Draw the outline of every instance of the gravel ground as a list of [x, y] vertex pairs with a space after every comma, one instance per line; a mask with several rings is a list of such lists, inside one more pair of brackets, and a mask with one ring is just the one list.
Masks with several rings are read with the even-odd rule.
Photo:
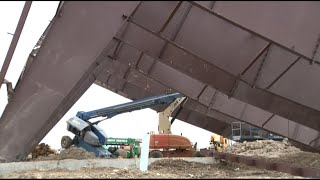
[[57, 178], [61, 179], [70, 178], [97, 178], [101, 179], [110, 178], [153, 178], [151, 179], [160, 178], [184, 179], [217, 178], [253, 178], [257, 179], [264, 178], [266, 179], [275, 178], [283, 179], [300, 178], [302, 177], [293, 176], [285, 173], [263, 170], [238, 164], [230, 163], [223, 161], [217, 164], [204, 164], [179, 160], [166, 159], [162, 160], [156, 161], [149, 166], [149, 170], [146, 172], [141, 172], [136, 169], [131, 169], [99, 168], [84, 168], [80, 170], [72, 171], [63, 169], [45, 170], [35, 170], [9, 174], [0, 176], [0, 178], [34, 178], [38, 179], [43, 178]]

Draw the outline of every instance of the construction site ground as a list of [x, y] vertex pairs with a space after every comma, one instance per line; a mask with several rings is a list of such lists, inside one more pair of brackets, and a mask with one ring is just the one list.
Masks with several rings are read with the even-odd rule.
[[303, 151], [290, 144], [286, 138], [282, 141], [265, 140], [250, 142], [236, 143], [230, 148], [225, 152], [229, 153], [246, 156], [258, 158], [263, 158], [269, 161], [279, 161], [285, 163], [289, 163], [293, 165], [305, 167], [320, 168], [320, 153], [315, 153]]
[[[164, 159], [158, 160], [150, 164], [148, 171], [142, 172], [136, 168], [113, 168], [109, 167], [101, 168], [83, 168], [76, 170], [59, 169], [43, 170], [41, 169], [17, 172], [1, 175], [0, 178], [49, 178], [123, 178], [189, 178], [239, 178], [302, 178], [283, 173], [258, 169], [248, 166], [221, 161], [213, 164], [205, 164], [197, 162], [190, 162], [180, 159]], [[118, 158], [113, 161], [119, 160]]]
[[[32, 152], [33, 158], [25, 160], [29, 162], [11, 163], [13, 165], [7, 169], [15, 169], [15, 172], [5, 173], [0, 173], [0, 178], [287, 178], [304, 178], [285, 173], [270, 171], [240, 164], [227, 162], [223, 160], [210, 162], [206, 159], [214, 159], [209, 157], [205, 157], [202, 159], [208, 161], [201, 164], [201, 158], [184, 158], [180, 159], [174, 158], [169, 158], [153, 159], [147, 172], [142, 172], [138, 169], [139, 165], [135, 163], [136, 159], [131, 159], [135, 166], [125, 165], [123, 158], [105, 160], [100, 158], [96, 158], [93, 154], [86, 151], [84, 149], [73, 147], [60, 153], [52, 149], [47, 145], [41, 144]], [[258, 142], [243, 143], [235, 144], [232, 148], [227, 150], [227, 152], [236, 154], [259, 157], [264, 157], [276, 159], [284, 159], [289, 162], [306, 165], [314, 167], [319, 167], [319, 154], [313, 153], [302, 152], [285, 141], [281, 142], [267, 141], [256, 141]], [[105, 167], [91, 166], [82, 166], [82, 163], [89, 163], [96, 160], [104, 162], [108, 161], [114, 164], [118, 163], [119, 167], [110, 165], [110, 164]], [[33, 169], [17, 171], [17, 166], [25, 166], [30, 162], [29, 166], [34, 167]], [[59, 168], [54, 168], [50, 169], [49, 163], [56, 165], [60, 164]], [[69, 166], [78, 166], [83, 167], [72, 169], [64, 167]], [[289, 158], [288, 154], [297, 158]], [[306, 154], [300, 157], [299, 153]], [[189, 159], [195, 159], [196, 163]], [[38, 165], [31, 164], [38, 163]], [[63, 162], [66, 164], [62, 166]]]

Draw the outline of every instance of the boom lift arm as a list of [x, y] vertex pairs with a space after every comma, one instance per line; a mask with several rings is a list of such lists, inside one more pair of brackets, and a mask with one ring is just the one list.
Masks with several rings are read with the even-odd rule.
[[80, 111], [78, 112], [76, 116], [81, 119], [85, 121], [87, 121], [93, 118], [100, 117], [104, 117], [111, 118], [119, 114], [130, 112], [147, 108], [149, 108], [166, 104], [170, 104], [172, 102], [176, 99], [181, 97], [183, 96], [179, 93], [175, 93], [171, 94], [167, 94], [158, 96], [150, 97], [130, 102], [105, 108], [100, 109], [86, 112]]
[[[120, 114], [137, 110], [159, 106], [167, 104], [170, 104], [178, 98], [184, 97], [179, 93], [175, 93], [171, 94], [167, 94], [156, 96], [146, 98], [122, 104], [104, 108], [87, 112], [79, 111], [76, 116], [72, 118], [67, 121], [67, 130], [76, 135], [73, 139], [67, 136], [62, 137], [61, 144], [63, 148], [67, 148], [74, 144], [96, 154], [96, 156], [112, 156], [110, 152], [105, 149], [105, 145], [107, 141], [107, 135], [102, 129], [97, 126], [98, 123], [106, 119], [108, 119]], [[106, 117], [105, 119], [94, 122], [93, 123], [88, 120], [92, 119], [97, 117]]]
[[179, 97], [174, 101], [163, 111], [159, 113], [159, 123], [158, 130], [160, 134], [171, 134], [171, 126], [175, 119], [182, 109], [182, 106], [180, 106], [180, 107], [177, 111], [173, 118], [172, 118], [170, 122], [169, 119], [172, 114], [179, 105], [184, 103], [187, 99], [186, 97]]

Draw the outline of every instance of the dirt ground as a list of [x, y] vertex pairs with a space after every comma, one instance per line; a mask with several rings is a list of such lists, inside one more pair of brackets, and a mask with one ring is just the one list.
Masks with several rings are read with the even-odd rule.
[[284, 173], [263, 170], [243, 165], [230, 163], [223, 161], [217, 164], [204, 164], [179, 160], [166, 159], [156, 161], [150, 165], [147, 172], [141, 172], [137, 169], [131, 169], [99, 168], [84, 168], [80, 170], [70, 171], [62, 169], [48, 170], [38, 170], [15, 173], [0, 176], [0, 178], [38, 178], [36, 179], [45, 178], [97, 178], [101, 179], [110, 178], [162, 178], [182, 179], [219, 178], [255, 178], [259, 179], [264, 178], [264, 179], [275, 178], [287, 179], [294, 178], [302, 178]]
[[[269, 171], [255, 168], [240, 164], [227, 162], [222, 160], [217, 164], [208, 165], [189, 161], [167, 159], [154, 162], [149, 166], [149, 170], [146, 172], [141, 172], [137, 169], [131, 169], [99, 168], [84, 168], [80, 170], [70, 171], [65, 169], [43, 170], [36, 170], [9, 174], [0, 176], [0, 178], [185, 178], [197, 178], [195, 179], [204, 178], [268, 178], [284, 178], [288, 179], [293, 178], [303, 178], [288, 174], [274, 171]], [[251, 142], [237, 143], [225, 151], [228, 153], [232, 153], [240, 155], [265, 158], [271, 161], [275, 160], [305, 166], [320, 168], [320, 154], [316, 153], [305, 152], [293, 146], [285, 139], [285, 140], [279, 142], [277, 141], [267, 140]], [[31, 158], [27, 161], [57, 160], [68, 159], [96, 159], [95, 155], [81, 148], [76, 147], [72, 147], [66, 150], [59, 152], [50, 148], [47, 144], [39, 144], [33, 153]]]
[[265, 158], [271, 161], [278, 161], [285, 162], [297, 165], [309, 167], [320, 168], [320, 154], [318, 153], [305, 152], [293, 146], [285, 139], [282, 141], [265, 140], [252, 142], [236, 143], [229, 149], [225, 152], [241, 155]]

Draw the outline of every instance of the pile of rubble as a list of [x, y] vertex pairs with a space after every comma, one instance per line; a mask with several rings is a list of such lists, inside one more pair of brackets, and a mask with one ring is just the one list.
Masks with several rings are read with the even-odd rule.
[[287, 139], [282, 140], [284, 141], [263, 140], [260, 140], [252, 142], [248, 142], [238, 143], [235, 144], [230, 148], [226, 150], [227, 153], [231, 153], [241, 155], [257, 157], [276, 158], [278, 158], [284, 155], [293, 154], [299, 153], [303, 151], [293, 146], [289, 143]]
[[226, 153], [230, 153], [240, 155], [255, 157], [266, 158], [271, 160], [275, 160], [283, 162], [290, 163], [301, 166], [320, 168], [320, 154], [316, 153], [306, 152], [301, 150], [290, 144], [286, 138], [282, 141], [265, 140], [250, 142], [236, 143], [230, 148], [226, 150]]
[[51, 148], [48, 144], [42, 143], [38, 145], [33, 149], [33, 150], [31, 154], [32, 159], [35, 159], [41, 157], [46, 157], [54, 155], [57, 155], [58, 153], [59, 152]]
[[96, 158], [96, 156], [93, 152], [89, 152], [82, 148], [73, 146], [68, 149], [61, 152], [58, 156], [58, 158], [63, 159], [91, 159]]
[[84, 159], [92, 159], [97, 158], [94, 153], [86, 151], [85, 149], [79, 147], [71, 146], [71, 147], [65, 150], [63, 150], [59, 153], [53, 155], [47, 156], [40, 156], [36, 159], [34, 160], [54, 160], [71, 159], [79, 159], [77, 160]]

